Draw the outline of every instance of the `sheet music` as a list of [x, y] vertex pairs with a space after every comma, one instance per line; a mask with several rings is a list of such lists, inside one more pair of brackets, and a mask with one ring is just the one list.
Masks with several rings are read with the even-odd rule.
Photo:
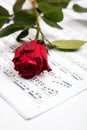
[[[56, 50], [49, 50], [48, 60], [52, 70], [51, 72], [46, 72], [39, 74], [41, 75], [36, 76], [31, 79], [24, 79], [18, 75], [18, 73], [14, 70], [14, 66], [12, 62], [12, 61], [14, 54], [12, 51], [19, 45], [16, 41], [15, 38], [16, 33], [7, 37], [0, 39], [0, 96], [4, 99], [22, 116], [26, 119], [29, 119], [34, 117], [49, 110], [54, 107], [62, 103], [83, 91], [87, 90], [87, 50], [87, 44], [81, 47], [78, 51], [72, 52], [64, 52]], [[55, 36], [50, 38], [47, 34], [47, 36], [50, 40], [59, 38], [60, 40], [63, 36], [64, 39], [71, 39], [74, 37], [76, 38], [80, 36], [80, 39], [85, 40], [83, 39], [87, 40], [86, 38], [87, 34], [85, 30], [85, 36], [83, 33], [83, 35], [78, 32], [78, 30], [74, 30], [72, 26], [72, 28], [67, 28], [67, 24], [63, 31], [60, 31], [55, 29]], [[54, 29], [52, 28], [51, 27], [49, 32], [49, 26], [48, 29], [44, 30], [49, 35], [54, 33]], [[48, 25], [45, 25], [43, 23], [42, 21], [42, 28], [46, 28], [44, 27]], [[74, 31], [71, 36], [71, 33], [69, 33]], [[31, 30], [31, 36], [33, 35]]]

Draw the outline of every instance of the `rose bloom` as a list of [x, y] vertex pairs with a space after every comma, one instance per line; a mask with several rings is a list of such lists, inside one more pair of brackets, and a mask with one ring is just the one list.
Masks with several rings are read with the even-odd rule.
[[47, 51], [44, 43], [41, 43], [41, 45], [39, 40], [32, 40], [32, 41], [25, 43], [24, 43], [16, 49], [15, 54], [15, 55], [12, 61], [14, 62], [14, 69], [19, 72], [19, 73], [22, 77], [27, 78], [27, 79], [32, 77], [36, 75], [38, 75], [45, 70], [50, 71], [51, 71], [51, 69], [49, 65], [48, 66]]

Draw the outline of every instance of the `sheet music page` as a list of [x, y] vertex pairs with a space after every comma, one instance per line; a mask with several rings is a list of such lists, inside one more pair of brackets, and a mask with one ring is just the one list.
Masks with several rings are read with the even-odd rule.
[[[41, 74], [30, 79], [24, 79], [21, 77], [19, 75], [14, 69], [14, 64], [13, 66], [12, 60], [14, 55], [13, 51], [19, 44], [15, 39], [16, 33], [9, 36], [0, 39], [0, 96], [4, 99], [22, 116], [26, 119], [29, 119], [34, 117], [62, 103], [83, 91], [87, 90], [87, 43], [78, 50], [73, 52], [65, 52], [57, 50], [49, 50], [48, 60], [52, 70], [51, 72], [47, 72], [41, 73]], [[73, 23], [72, 17], [70, 20], [69, 14], [67, 15], [66, 11], [65, 10], [66, 17], [69, 16], [66, 20], [59, 24], [64, 25], [64, 29], [60, 31], [60, 30], [55, 29], [51, 28], [46, 25], [41, 20], [42, 28], [46, 35], [50, 40], [67, 39], [73, 39], [87, 40], [87, 26], [85, 27], [84, 23], [79, 26], [80, 22], [74, 21], [79, 27], [76, 28], [76, 31], [75, 29], [75, 25], [72, 24], [72, 27], [70, 26], [71, 22]], [[78, 29], [80, 27], [83, 29], [84, 33], [81, 34]], [[33, 33], [31, 30], [31, 35], [33, 38]], [[55, 35], [53, 35], [54, 33], [54, 29], [55, 31]]]

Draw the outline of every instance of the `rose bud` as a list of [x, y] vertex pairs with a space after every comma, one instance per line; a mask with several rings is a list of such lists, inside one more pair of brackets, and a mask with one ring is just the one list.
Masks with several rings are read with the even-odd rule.
[[40, 44], [40, 41], [38, 40], [32, 40], [32, 41], [25, 43], [24, 43], [16, 49], [15, 54], [15, 55], [12, 61], [14, 62], [14, 69], [19, 72], [19, 74], [23, 77], [29, 79], [27, 78], [32, 78], [33, 76], [38, 75], [45, 70], [50, 71], [51, 71], [51, 69], [49, 65], [48, 64], [47, 54], [47, 50], [45, 45], [44, 42]]

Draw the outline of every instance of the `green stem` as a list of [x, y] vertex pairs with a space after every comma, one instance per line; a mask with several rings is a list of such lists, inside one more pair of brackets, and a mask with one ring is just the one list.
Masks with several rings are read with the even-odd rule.
[[41, 27], [37, 26], [37, 30], [35, 38], [36, 39], [40, 38], [39, 37], [40, 28]]
[[30, 0], [33, 8], [33, 10], [37, 18], [37, 25], [36, 32], [37, 30], [36, 34], [35, 39], [39, 39], [39, 34], [40, 30], [39, 19], [38, 20], [39, 16], [39, 13], [37, 11], [38, 4], [37, 4], [36, 0]]

